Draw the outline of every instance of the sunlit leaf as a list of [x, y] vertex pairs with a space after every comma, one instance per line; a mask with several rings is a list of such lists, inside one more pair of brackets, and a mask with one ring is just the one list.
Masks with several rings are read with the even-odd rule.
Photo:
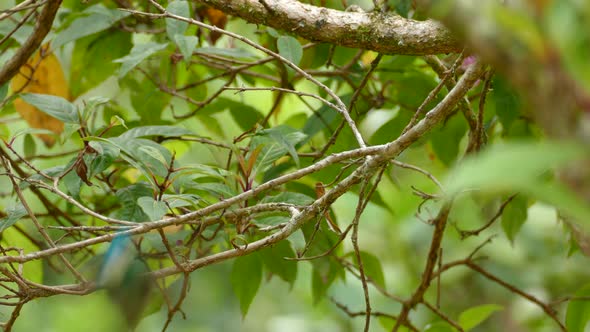
[[[586, 326], [588, 325], [588, 321], [590, 321], [590, 302], [586, 299], [581, 299], [579, 300], [573, 299], [568, 303], [565, 322], [568, 332], [582, 332], [586, 331]], [[590, 284], [586, 284], [586, 285], [579, 289], [575, 294], [576, 297], [586, 297], [590, 296]]]
[[470, 330], [480, 324], [489, 317], [495, 312], [503, 310], [503, 307], [495, 304], [487, 304], [470, 308], [462, 312], [459, 317], [459, 325], [466, 331]]
[[67, 123], [78, 123], [79, 121], [77, 109], [72, 103], [61, 97], [50, 95], [30, 93], [21, 94], [21, 98], [28, 103], [36, 107], [45, 113], [55, 118]]

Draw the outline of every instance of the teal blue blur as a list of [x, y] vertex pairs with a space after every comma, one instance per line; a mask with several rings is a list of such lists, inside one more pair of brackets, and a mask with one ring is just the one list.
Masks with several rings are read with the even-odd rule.
[[150, 290], [152, 283], [149, 277], [145, 275], [149, 270], [143, 261], [137, 257], [137, 251], [130, 237], [123, 235], [115, 237], [104, 256], [96, 281], [97, 288], [105, 288], [111, 301], [117, 305], [126, 321], [128, 330], [134, 330], [140, 319], [149, 297]]

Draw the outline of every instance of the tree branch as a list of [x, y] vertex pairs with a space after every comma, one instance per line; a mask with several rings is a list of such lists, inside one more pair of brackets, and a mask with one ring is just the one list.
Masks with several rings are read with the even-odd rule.
[[432, 20], [420, 21], [410, 20], [394, 14], [386, 14], [375, 12], [347, 12], [305, 4], [294, 0], [201, 0], [201, 2], [218, 9], [228, 14], [239, 17], [251, 23], [261, 24], [296, 34], [309, 40], [355, 48], [371, 50], [386, 54], [398, 54], [419, 55], [461, 52], [462, 46], [447, 29], [437, 22]]
[[33, 33], [29, 37], [25, 42], [12, 57], [2, 68], [0, 71], [0, 86], [4, 85], [7, 82], [17, 73], [19, 69], [29, 58], [41, 44], [43, 40], [50, 30], [57, 11], [61, 4], [62, 0], [50, 0], [44, 8], [37, 19]]

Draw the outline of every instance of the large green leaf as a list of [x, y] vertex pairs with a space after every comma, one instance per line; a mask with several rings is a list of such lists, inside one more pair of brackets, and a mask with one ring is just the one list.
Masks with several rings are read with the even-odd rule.
[[[328, 255], [311, 260], [313, 268], [312, 279], [312, 292], [313, 302], [317, 303], [324, 298], [331, 284], [339, 277], [344, 278], [344, 270], [343, 266], [336, 262]], [[321, 255], [332, 249], [339, 239], [338, 235], [331, 231], [328, 227], [326, 222], [319, 220], [320, 224], [319, 231], [315, 231], [316, 227], [315, 223], [309, 222], [304, 225], [301, 229], [303, 233], [308, 249], [304, 256], [311, 257]], [[333, 253], [337, 254], [341, 251], [338, 247]]]
[[[590, 302], [586, 299], [582, 299], [580, 300], [572, 300], [568, 303], [565, 322], [568, 332], [582, 332], [586, 331], [586, 327], [590, 318]], [[575, 293], [575, 297], [586, 297], [590, 296], [590, 284], [587, 284], [584, 286]]]
[[498, 144], [474, 157], [468, 158], [455, 168], [447, 178], [447, 184], [446, 188], [448, 193], [457, 193], [462, 190], [476, 188], [490, 191], [513, 190], [514, 186], [521, 187], [525, 186], [529, 183], [537, 181], [543, 173], [571, 161], [581, 158], [585, 153], [583, 148], [572, 144], [521, 142], [515, 142], [502, 145]]
[[[382, 267], [379, 258], [374, 255], [370, 253], [365, 251], [361, 251], [360, 254], [365, 274], [377, 285], [384, 289], [386, 288], [384, 275]], [[354, 258], [356, 264], [358, 264], [356, 255], [354, 253], [350, 253]]]
[[409, 122], [412, 117], [412, 113], [408, 111], [400, 110], [393, 118], [387, 121], [380, 126], [373, 134], [370, 139], [370, 144], [384, 144], [392, 141], [398, 138], [401, 134], [403, 130]]
[[493, 81], [493, 89], [490, 94], [490, 99], [495, 107], [495, 111], [503, 127], [506, 132], [510, 129], [512, 124], [520, 115], [521, 103], [518, 95], [505, 79], [500, 76], [496, 76]]
[[79, 123], [79, 119], [76, 106], [65, 99], [61, 97], [50, 95], [30, 93], [25, 93], [20, 95], [21, 98], [28, 103], [36, 107], [40, 110], [60, 120], [65, 123], [77, 124]]
[[430, 142], [433, 149], [439, 159], [446, 165], [451, 165], [458, 157], [460, 149], [460, 143], [467, 130], [467, 125], [465, 119], [459, 115], [455, 115], [447, 122], [433, 131], [430, 137]]
[[[188, 27], [188, 23], [183, 21], [170, 18], [166, 18], [166, 31], [168, 36], [171, 41], [175, 41], [177, 35], [184, 35], [184, 34]], [[184, 17], [191, 17], [190, 13], [189, 2], [182, 0], [176, 0], [169, 3], [166, 10], [172, 14]]]
[[161, 201], [157, 201], [152, 198], [154, 197], [149, 196], [146, 196], [138, 198], [137, 203], [148, 217], [150, 221], [161, 220], [163, 216], [167, 213], [168, 209], [165, 202]]
[[242, 256], [235, 259], [231, 275], [231, 283], [235, 293], [240, 303], [240, 307], [242, 316], [246, 315], [250, 306], [260, 286], [262, 279], [262, 270], [263, 266], [262, 261], [258, 253], [255, 252], [248, 255]]
[[128, 54], [132, 47], [131, 34], [116, 30], [112, 31], [109, 30], [99, 34], [86, 37], [76, 41], [72, 55], [72, 63], [70, 73], [70, 84], [71, 94], [75, 97], [94, 87], [108, 78], [114, 75], [118, 65], [112, 61]]
[[150, 218], [146, 215], [141, 207], [138, 203], [138, 199], [142, 197], [150, 196], [154, 193], [146, 183], [136, 183], [121, 189], [116, 192], [116, 196], [121, 206], [115, 213], [116, 218], [129, 221], [141, 222], [148, 221]]
[[160, 44], [152, 42], [142, 44], [136, 44], [131, 51], [129, 55], [123, 57], [112, 61], [114, 62], [122, 64], [119, 70], [118, 77], [123, 77], [131, 70], [144, 60], [151, 56], [157, 52], [167, 47], [167, 44]]
[[[52, 43], [52, 48], [56, 49], [64, 44], [78, 39], [104, 30], [110, 27], [121, 19], [130, 15], [130, 13], [114, 9], [109, 9], [101, 4], [97, 4], [86, 9], [82, 14], [87, 16], [76, 17], [69, 26], [60, 32]], [[112, 51], [115, 48], [108, 48]]]
[[271, 273], [276, 275], [291, 285], [292, 288], [297, 276], [297, 261], [286, 260], [287, 257], [294, 257], [295, 253], [289, 241], [284, 240], [259, 252], [260, 254], [265, 266]]
[[289, 60], [296, 65], [298, 65], [302, 57], [303, 53], [302, 47], [298, 40], [292, 37], [288, 36], [282, 36], [277, 39], [277, 47], [280, 55], [284, 57]]
[[527, 218], [528, 206], [527, 198], [522, 195], [518, 195], [512, 199], [512, 200], [505, 208], [502, 214], [502, 227], [506, 235], [511, 242], [514, 241], [514, 238], [521, 228]]
[[27, 212], [22, 204], [19, 203], [5, 210], [6, 216], [0, 219], [0, 234], [5, 230], [13, 225], [21, 218], [28, 214]]

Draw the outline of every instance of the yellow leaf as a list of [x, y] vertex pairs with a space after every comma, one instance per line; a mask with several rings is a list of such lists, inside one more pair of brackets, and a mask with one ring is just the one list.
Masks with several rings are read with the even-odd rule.
[[[27, 92], [52, 95], [70, 99], [68, 86], [61, 66], [56, 56], [51, 52], [48, 43], [38, 50], [26, 64], [21, 67], [18, 74], [11, 80], [11, 90], [15, 93]], [[62, 132], [64, 128], [64, 124], [57, 119], [47, 114], [42, 112], [35, 107], [25, 102], [18, 97], [14, 102], [15, 108], [25, 121], [33, 128], [49, 129], [57, 134]], [[37, 135], [42, 139], [46, 146], [51, 147], [55, 142], [55, 136], [44, 134]]]

